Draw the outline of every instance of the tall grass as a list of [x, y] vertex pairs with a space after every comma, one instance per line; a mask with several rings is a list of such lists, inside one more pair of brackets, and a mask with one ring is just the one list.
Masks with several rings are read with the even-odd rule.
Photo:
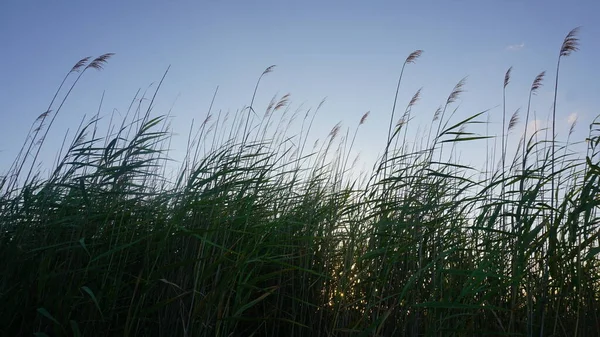
[[[389, 336], [502, 336], [596, 336], [600, 334], [599, 232], [600, 122], [591, 123], [584, 159], [571, 152], [571, 143], [524, 133], [511, 162], [506, 162], [508, 132], [518, 123], [515, 113], [506, 127], [503, 113], [501, 166], [482, 173], [457, 159], [462, 144], [482, 145], [489, 136], [476, 133], [486, 110], [459, 121], [446, 114], [463, 90], [464, 80], [459, 82], [433, 117], [431, 126], [410, 145], [404, 132], [421, 91], [414, 95], [400, 121], [394, 122], [396, 95], [384, 154], [374, 170], [363, 177], [348, 179], [349, 160], [360, 125], [365, 124], [368, 114], [362, 116], [352, 138], [342, 135], [339, 123], [319, 145], [306, 146], [318, 109], [304, 112], [299, 134], [289, 134], [289, 124], [302, 114], [298, 110], [290, 116], [289, 95], [272, 99], [261, 120], [253, 105], [260, 79], [274, 68], [269, 67], [259, 78], [249, 107], [233, 117], [210, 111], [197, 129], [191, 129], [185, 157], [175, 176], [167, 174], [170, 134], [169, 115], [151, 116], [155, 93], [149, 101], [137, 94], [122, 122], [110, 121], [106, 134], [102, 136], [99, 114], [83, 123], [48, 176], [35, 172], [36, 159], [51, 124], [42, 124], [47, 117], [55, 118], [62, 104], [53, 113], [52, 106], [36, 121], [13, 165], [0, 182], [0, 276], [0, 334], [8, 336]], [[80, 60], [69, 74], [90, 68], [101, 69], [111, 55]], [[528, 102], [543, 82], [543, 72], [533, 81]], [[422, 52], [416, 50], [403, 64], [412, 63]], [[545, 197], [550, 185], [551, 199]]]

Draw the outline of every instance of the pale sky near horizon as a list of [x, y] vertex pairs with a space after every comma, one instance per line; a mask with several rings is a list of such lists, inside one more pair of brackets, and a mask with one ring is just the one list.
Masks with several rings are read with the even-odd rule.
[[[556, 62], [563, 39], [571, 29], [580, 26], [580, 51], [562, 59], [557, 114], [559, 139], [564, 139], [573, 118], [579, 118], [572, 140], [581, 141], [587, 136], [589, 123], [600, 114], [600, 39], [600, 1], [509, 0], [385, 1], [108, 1], [102, 2], [5, 0], [0, 5], [0, 118], [0, 175], [4, 173], [16, 155], [32, 123], [46, 108], [64, 75], [81, 58], [111, 52], [116, 54], [101, 72], [87, 71], [58, 116], [43, 152], [45, 161], [53, 161], [67, 129], [75, 130], [84, 114], [95, 115], [104, 90], [105, 96], [100, 115], [108, 118], [114, 108], [124, 113], [137, 90], [159, 81], [167, 66], [172, 66], [157, 97], [154, 115], [166, 114], [173, 105], [173, 128], [177, 133], [171, 147], [177, 151], [184, 148], [191, 119], [204, 120], [216, 86], [220, 88], [212, 111], [235, 111], [249, 104], [256, 80], [267, 66], [277, 65], [274, 71], [263, 78], [254, 107], [261, 114], [274, 94], [291, 93], [291, 108], [315, 108], [323, 98], [328, 98], [316, 120], [313, 136], [323, 139], [338, 121], [353, 131], [362, 115], [370, 110], [369, 119], [359, 132], [356, 143], [363, 159], [370, 162], [382, 153], [399, 72], [405, 57], [418, 48], [425, 51], [417, 63], [406, 66], [396, 115], [398, 119], [416, 89], [423, 88], [421, 101], [413, 108], [412, 128], [429, 126], [435, 109], [444, 102], [456, 83], [467, 75], [466, 91], [452, 108], [459, 107], [453, 120], [457, 121], [484, 110], [494, 109], [489, 133], [498, 134], [501, 121], [502, 86], [506, 70], [513, 65], [511, 82], [507, 90], [507, 115], [521, 107], [521, 122], [511, 137], [518, 139], [523, 129], [529, 89], [535, 76], [545, 70], [547, 74], [544, 85], [532, 102], [539, 119], [545, 120], [551, 108]], [[481, 158], [485, 141], [461, 148], [469, 162]], [[468, 130], [483, 134], [486, 127]]]

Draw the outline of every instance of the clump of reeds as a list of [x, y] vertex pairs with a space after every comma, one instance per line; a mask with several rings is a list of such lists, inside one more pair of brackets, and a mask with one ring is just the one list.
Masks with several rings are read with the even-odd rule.
[[[306, 146], [318, 109], [305, 111], [299, 134], [288, 135], [295, 112], [284, 125], [291, 103], [288, 95], [273, 99], [260, 120], [253, 104], [261, 78], [274, 68], [268, 67], [258, 80], [249, 107], [234, 115], [212, 112], [212, 105], [197, 130], [191, 129], [184, 159], [174, 175], [167, 174], [170, 134], [168, 115], [151, 116], [152, 105], [160, 84], [149, 101], [137, 94], [122, 122], [111, 121], [104, 136], [98, 115], [84, 121], [47, 178], [34, 171], [37, 154], [50, 125], [43, 122], [50, 116], [55, 119], [70, 90], [56, 109], [51, 105], [39, 117], [19, 155], [0, 185], [0, 335], [15, 336], [359, 336], [518, 335], [592, 336], [599, 335], [599, 271], [600, 122], [591, 123], [586, 158], [568, 156], [569, 141], [543, 140], [525, 132], [511, 163], [506, 161], [508, 133], [516, 130], [518, 111], [506, 122], [506, 112], [502, 115], [501, 164], [495, 172], [483, 174], [459, 161], [458, 153], [467, 146], [477, 146], [490, 136], [478, 134], [483, 111], [458, 121], [445, 113], [465, 89], [465, 79], [459, 81], [419, 138], [408, 147], [406, 128], [422, 92], [417, 90], [397, 124], [393, 122], [403, 67], [421, 56], [421, 50], [411, 53], [402, 66], [383, 155], [366, 180], [346, 178], [358, 131], [371, 114], [363, 114], [352, 137], [337, 123], [320, 145]], [[103, 68], [112, 53], [93, 59], [85, 57], [68, 74]], [[559, 59], [577, 49], [576, 29], [565, 38]], [[531, 98], [543, 83], [543, 71], [532, 82], [525, 121], [529, 123]], [[510, 71], [505, 74], [503, 95], [510, 79]], [[553, 197], [549, 205], [544, 192], [550, 189]], [[279, 127], [270, 127], [279, 118]]]

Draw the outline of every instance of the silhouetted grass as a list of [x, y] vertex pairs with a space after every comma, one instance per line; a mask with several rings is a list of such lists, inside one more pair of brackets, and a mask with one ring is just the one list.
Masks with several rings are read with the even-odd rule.
[[[488, 136], [474, 133], [488, 111], [457, 121], [445, 115], [464, 89], [465, 81], [461, 79], [432, 119], [431, 125], [410, 148], [405, 131], [421, 92], [416, 92], [399, 121], [394, 123], [396, 95], [383, 158], [366, 177], [344, 179], [352, 168], [349, 159], [359, 127], [367, 121], [368, 113], [362, 116], [351, 139], [338, 123], [320, 145], [306, 145], [317, 110], [289, 115], [289, 94], [272, 100], [261, 119], [253, 106], [261, 77], [274, 69], [270, 66], [259, 78], [249, 107], [233, 117], [210, 112], [198, 128], [191, 127], [185, 156], [175, 177], [166, 173], [170, 132], [167, 116], [150, 116], [155, 93], [149, 103], [137, 95], [122, 123], [111, 121], [107, 134], [100, 136], [99, 115], [82, 124], [60, 160], [46, 178], [34, 171], [38, 154], [51, 124], [71, 90], [53, 112], [53, 102], [34, 124], [13, 165], [0, 182], [0, 334], [8, 336], [315, 336], [534, 336], [600, 336], [599, 278], [600, 122], [591, 123], [584, 160], [569, 152], [571, 144], [524, 133], [512, 161], [506, 161], [508, 134], [519, 120], [516, 112], [507, 124], [504, 110], [500, 165], [489, 159], [484, 173], [458, 162], [457, 145], [473, 142], [479, 147]], [[101, 70], [112, 53], [95, 59], [83, 58], [68, 74], [81, 73], [87, 68]], [[576, 30], [566, 37], [559, 56], [567, 56], [577, 48]], [[302, 116], [300, 134], [288, 135], [290, 122]], [[542, 86], [543, 72], [533, 82], [528, 100]], [[404, 64], [413, 63], [422, 51], [411, 53]], [[505, 76], [504, 89], [510, 81], [510, 69]]]

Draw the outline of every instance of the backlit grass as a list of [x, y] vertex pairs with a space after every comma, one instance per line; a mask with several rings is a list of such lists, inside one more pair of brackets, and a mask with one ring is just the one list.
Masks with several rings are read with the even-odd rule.
[[[48, 175], [36, 171], [38, 156], [48, 131], [69, 94], [55, 98], [35, 123], [13, 164], [0, 179], [0, 334], [8, 336], [311, 336], [600, 336], [599, 230], [600, 122], [591, 123], [587, 139], [552, 140], [545, 130], [520, 136], [513, 131], [520, 115], [515, 113], [507, 122], [505, 110], [499, 155], [490, 145], [484, 171], [464, 165], [456, 157], [462, 145], [489, 146], [487, 134], [480, 134], [489, 118], [487, 110], [460, 121], [450, 113], [466, 82], [460, 80], [416, 143], [406, 140], [412, 109], [421, 96], [417, 92], [398, 119], [395, 98], [384, 155], [371, 172], [354, 178], [346, 178], [353, 171], [352, 152], [356, 135], [369, 116], [361, 118], [356, 129], [345, 133], [337, 124], [320, 144], [307, 143], [318, 109], [299, 114], [289, 111], [289, 95], [274, 99], [261, 115], [254, 105], [260, 79], [248, 108], [235, 115], [210, 112], [202, 124], [192, 127], [184, 157], [175, 173], [169, 173], [169, 116], [150, 114], [156, 94], [138, 95], [122, 121], [111, 120], [108, 130], [101, 133], [98, 115], [82, 123], [75, 137], [60, 150], [63, 154]], [[112, 53], [94, 59], [86, 58], [77, 63], [62, 82], [75, 86], [83, 73], [104, 68]], [[561, 60], [577, 49], [576, 29], [568, 35], [560, 51]], [[529, 103], [545, 80], [543, 72], [533, 80]], [[573, 142], [587, 142], [587, 153], [571, 153]], [[421, 54], [420, 50], [409, 55], [404, 64], [409, 70]], [[508, 149], [508, 137], [522, 137], [518, 149]], [[291, 122], [299, 126], [300, 133], [290, 135]], [[522, 114], [526, 122], [532, 119], [529, 107]], [[510, 83], [510, 69], [504, 79], [504, 88]]]

